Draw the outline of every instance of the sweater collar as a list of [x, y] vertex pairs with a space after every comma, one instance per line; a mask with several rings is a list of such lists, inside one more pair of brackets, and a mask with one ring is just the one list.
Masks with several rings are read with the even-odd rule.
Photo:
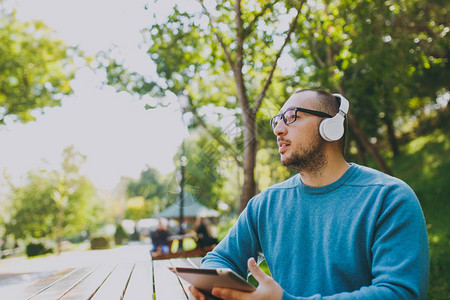
[[337, 189], [343, 185], [356, 171], [358, 169], [358, 165], [350, 162], [350, 166], [346, 171], [339, 179], [332, 183], [325, 186], [317, 187], [315, 187], [309, 186], [303, 183], [299, 174], [296, 175], [297, 179], [298, 187], [299, 185], [300, 190], [308, 194], [326, 194], [331, 192]]

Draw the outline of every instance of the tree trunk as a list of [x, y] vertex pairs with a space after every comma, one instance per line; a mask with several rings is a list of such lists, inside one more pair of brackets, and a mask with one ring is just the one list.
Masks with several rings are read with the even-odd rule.
[[248, 201], [256, 194], [256, 183], [254, 173], [255, 168], [256, 164], [257, 142], [257, 134], [256, 117], [251, 110], [246, 110], [248, 111], [244, 111], [242, 116], [244, 125], [244, 181], [241, 195], [240, 204], [240, 213], [244, 210], [247, 205]]
[[384, 119], [384, 121], [387, 127], [387, 131], [388, 139], [394, 157], [398, 156], [399, 152], [399, 149], [397, 139], [395, 135], [395, 129], [391, 118], [386, 116]]
[[373, 145], [369, 142], [366, 136], [360, 127], [358, 122], [352, 113], [349, 112], [348, 116], [348, 120], [353, 132], [367, 151], [369, 153], [373, 156], [381, 171], [387, 174], [392, 174], [392, 173]]
[[64, 213], [64, 210], [63, 203], [60, 203], [60, 207], [58, 211], [57, 224], [57, 253], [58, 255], [61, 253], [62, 249], [61, 250], [62, 238], [62, 225]]

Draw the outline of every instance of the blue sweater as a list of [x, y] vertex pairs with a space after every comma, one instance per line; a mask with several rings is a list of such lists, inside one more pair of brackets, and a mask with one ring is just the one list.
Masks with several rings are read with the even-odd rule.
[[332, 184], [321, 187], [311, 187], [303, 184], [299, 175], [269, 188], [253, 198], [223, 241], [202, 260], [202, 268], [231, 268], [246, 279], [248, 258], [264, 255], [272, 276], [284, 290], [283, 299], [425, 299], [427, 290], [429, 274], [429, 249], [425, 221], [417, 198], [409, 186], [400, 180], [369, 168], [353, 164], [343, 176]]

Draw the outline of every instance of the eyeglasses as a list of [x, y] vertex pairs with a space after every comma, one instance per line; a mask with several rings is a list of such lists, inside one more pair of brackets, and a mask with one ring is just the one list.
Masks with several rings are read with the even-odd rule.
[[284, 113], [274, 116], [271, 120], [270, 122], [273, 132], [281, 120], [282, 119], [286, 125], [291, 124], [295, 122], [297, 118], [297, 113], [298, 111], [310, 114], [321, 117], [332, 118], [330, 117], [333, 117], [326, 113], [314, 110], [307, 109], [298, 107], [288, 108]]

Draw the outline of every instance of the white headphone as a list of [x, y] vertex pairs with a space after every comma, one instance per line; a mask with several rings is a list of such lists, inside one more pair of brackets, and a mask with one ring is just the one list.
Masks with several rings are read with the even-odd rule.
[[344, 121], [349, 109], [349, 102], [346, 98], [339, 94], [333, 94], [340, 103], [339, 111], [335, 116], [331, 118], [325, 119], [320, 123], [319, 128], [319, 132], [323, 139], [330, 142], [337, 141], [343, 136], [345, 127], [344, 126]]

